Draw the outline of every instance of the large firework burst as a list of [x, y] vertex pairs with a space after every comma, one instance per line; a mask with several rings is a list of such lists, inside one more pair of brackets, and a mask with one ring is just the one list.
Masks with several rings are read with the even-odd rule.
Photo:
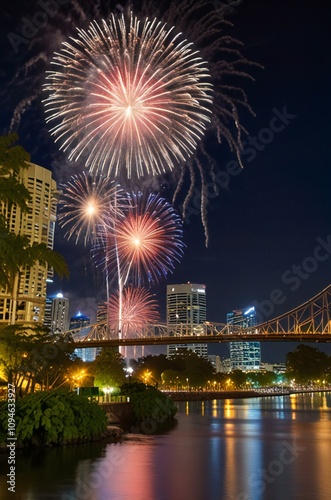
[[140, 192], [130, 194], [130, 201], [125, 215], [116, 226], [113, 234], [108, 233], [108, 238], [114, 240], [107, 245], [111, 249], [108, 255], [108, 261], [112, 262], [115, 255], [118, 259], [121, 266], [123, 277], [123, 286], [130, 276], [133, 282], [139, 284], [146, 282], [158, 282], [162, 277], [166, 277], [168, 273], [173, 271], [175, 263], [180, 261], [183, 255], [184, 248], [182, 228], [182, 222], [170, 203], [158, 195], [154, 194], [145, 195]]
[[104, 310], [108, 317], [109, 329], [117, 331], [121, 328], [121, 334], [123, 338], [139, 336], [145, 325], [157, 323], [160, 319], [158, 311], [158, 305], [156, 300], [152, 294], [143, 288], [133, 288], [131, 286], [123, 289], [122, 296], [122, 314], [121, 325], [119, 325], [120, 308], [119, 293], [112, 295], [109, 300], [104, 306]]
[[106, 178], [101, 177], [95, 178], [89, 175], [83, 173], [73, 177], [70, 181], [60, 186], [61, 193], [59, 202], [60, 210], [58, 219], [61, 226], [67, 229], [66, 236], [69, 240], [73, 236], [77, 244], [79, 239], [83, 239], [84, 243], [90, 242], [96, 244], [97, 239], [102, 238], [105, 231], [105, 224], [112, 226], [111, 220], [118, 220], [121, 216], [121, 205], [122, 191], [120, 187], [115, 183]]
[[88, 150], [87, 164], [93, 172], [101, 171], [105, 175], [122, 173], [126, 168], [128, 177], [160, 174], [187, 160], [194, 152], [210, 120], [212, 103], [212, 88], [206, 64], [190, 42], [173, 33], [173, 29], [154, 19], [141, 22], [131, 14], [128, 18], [111, 16], [108, 22], [92, 22], [87, 31], [78, 29], [77, 38], [71, 38], [71, 42], [64, 43], [61, 52], [56, 54], [52, 62], [54, 69], [48, 73], [45, 89], [50, 95], [45, 101], [47, 122], [57, 122], [51, 131], [71, 159], [76, 160]]
[[[212, 84], [213, 100], [211, 117], [206, 110], [206, 119], [211, 118], [210, 122], [205, 121], [207, 140], [196, 140], [197, 146], [189, 161], [180, 161], [180, 168], [174, 170], [175, 190], [173, 200], [178, 202], [185, 220], [185, 214], [193, 213], [189, 209], [193, 196], [195, 210], [198, 197], [201, 202], [201, 216], [208, 244], [207, 214], [208, 192], [211, 180], [216, 194], [218, 190], [216, 172], [222, 165], [224, 146], [215, 159], [210, 156], [212, 144], [214, 152], [216, 145], [215, 137], [219, 143], [227, 143], [241, 164], [242, 136], [245, 131], [241, 118], [242, 107], [251, 112], [243, 86], [244, 79], [251, 78], [251, 64], [241, 53], [241, 44], [230, 35], [232, 25], [225, 19], [230, 11], [235, 11], [237, 7], [210, 0], [159, 0], [155, 3], [148, 0], [142, 0], [134, 5], [135, 12], [140, 19], [161, 19], [160, 29], [169, 30], [168, 37], [164, 39], [164, 44], [172, 41], [180, 43], [183, 38], [174, 38], [181, 33], [198, 50], [210, 75], [205, 81]], [[121, 4], [109, 2], [91, 2], [87, 0], [79, 0], [62, 7], [55, 16], [51, 18], [44, 29], [40, 29], [30, 45], [19, 51], [21, 65], [4, 90], [19, 99], [13, 114], [11, 130], [23, 129], [28, 126], [41, 127], [39, 116], [34, 115], [28, 120], [22, 119], [25, 113], [33, 110], [33, 102], [38, 102], [41, 89], [50, 62], [61, 43], [67, 43], [77, 26], [85, 28], [89, 19], [110, 19], [111, 4], [115, 5], [112, 12], [125, 12], [125, 18], [130, 19], [133, 2], [127, 1]], [[78, 135], [68, 147], [67, 153], [72, 152], [77, 146], [77, 159], [80, 154], [80, 166], [84, 165], [87, 158], [92, 162], [92, 156], [97, 153], [94, 142], [88, 143], [88, 137], [80, 127], [80, 134], [83, 135], [85, 148], [80, 148]], [[57, 169], [56, 175], [58, 179], [63, 179], [63, 175], [68, 173], [68, 165], [61, 154], [53, 152]], [[68, 57], [65, 67], [60, 63], [59, 70], [68, 72], [72, 69], [70, 59], [73, 50], [63, 45], [62, 52], [55, 57]], [[91, 63], [90, 59], [78, 56], [83, 47], [69, 41], [71, 45], [77, 49], [75, 63]], [[48, 87], [55, 86], [51, 93], [59, 92], [63, 81], [62, 76], [59, 81], [49, 80]], [[86, 41], [76, 36], [77, 42], [88, 45], [90, 35], [87, 31]], [[40, 128], [34, 128], [39, 138], [46, 140], [46, 135], [40, 135]], [[117, 36], [120, 31], [120, 20], [118, 20], [114, 32]], [[78, 121], [72, 123], [73, 132], [81, 126]], [[49, 118], [58, 112], [59, 108], [49, 111]], [[162, 156], [160, 165], [161, 171], [166, 162]], [[187, 191], [182, 187], [186, 185], [189, 180], [191, 188]], [[78, 84], [82, 84], [82, 75], [77, 75]], [[126, 34], [130, 34], [130, 25], [126, 23]], [[60, 126], [61, 116], [53, 120]], [[68, 140], [69, 136], [64, 134], [60, 141]], [[104, 150], [99, 167], [108, 151]], [[210, 103], [204, 102], [204, 106], [208, 112]], [[205, 93], [209, 96], [210, 89], [205, 89]], [[86, 111], [83, 104], [80, 112]], [[71, 92], [75, 92], [76, 81]], [[50, 74], [56, 74], [55, 68]], [[16, 92], [11, 92], [14, 85]], [[93, 96], [88, 96], [89, 103]], [[56, 134], [57, 138], [63, 131]], [[101, 23], [99, 29], [103, 31]], [[91, 50], [88, 57], [92, 57]]]

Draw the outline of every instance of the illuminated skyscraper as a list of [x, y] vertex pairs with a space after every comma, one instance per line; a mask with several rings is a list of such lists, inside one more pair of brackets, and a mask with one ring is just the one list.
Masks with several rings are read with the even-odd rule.
[[[188, 284], [167, 285], [167, 325], [179, 325], [183, 334], [193, 334], [197, 335], [203, 331], [202, 325], [206, 320], [206, 286], [202, 284], [196, 284], [186, 283]], [[207, 344], [180, 344], [167, 346], [167, 356], [175, 354], [180, 349], [184, 348], [193, 350], [197, 354], [208, 359], [208, 349]]]
[[[88, 328], [87, 328], [90, 324], [90, 318], [82, 314], [83, 313], [78, 312], [76, 316], [71, 317], [69, 329], [71, 330], [78, 329], [82, 329], [80, 333], [80, 338], [86, 336], [88, 332]], [[97, 348], [78, 348], [73, 352], [85, 362], [89, 362], [94, 361], [97, 354]], [[86, 329], [83, 328], [86, 327]]]
[[[248, 371], [259, 370], [261, 362], [260, 342], [255, 342], [252, 341], [248, 342], [230, 342], [230, 357], [231, 369], [234, 370], [238, 369], [244, 371]], [[236, 327], [247, 328], [256, 326], [256, 315], [255, 308], [251, 307], [245, 311], [241, 310], [235, 310], [232, 312], [227, 314], [227, 324], [235, 325]]]
[[62, 293], [58, 293], [56, 299], [55, 297], [52, 301], [51, 326], [51, 333], [56, 334], [63, 333], [68, 330], [69, 305], [69, 299], [64, 297]]
[[[30, 163], [29, 168], [21, 171], [20, 177], [24, 185], [28, 190], [32, 199], [28, 202], [29, 212], [23, 212], [18, 205], [0, 205], [0, 209], [7, 219], [10, 231], [16, 234], [29, 236], [31, 246], [34, 243], [45, 243], [49, 249], [53, 249], [56, 216], [57, 196], [56, 184], [50, 171], [40, 166]], [[46, 280], [52, 276], [53, 272], [47, 265], [38, 262], [30, 268], [21, 269], [18, 281], [14, 283], [14, 296], [17, 290], [17, 300], [12, 299], [13, 295], [6, 289], [0, 289], [0, 323], [14, 322], [23, 324], [44, 323], [44, 318], [46, 298]]]

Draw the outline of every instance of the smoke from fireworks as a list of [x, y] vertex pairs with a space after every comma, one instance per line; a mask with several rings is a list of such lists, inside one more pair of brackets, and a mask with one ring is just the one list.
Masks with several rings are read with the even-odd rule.
[[168, 273], [173, 271], [175, 263], [181, 260], [184, 249], [182, 227], [182, 222], [170, 203], [158, 195], [154, 194], [144, 195], [139, 191], [138, 193], [131, 193], [127, 213], [116, 226], [114, 236], [109, 232], [108, 237], [114, 240], [114, 244], [108, 244], [108, 248], [113, 248], [108, 254], [108, 261], [111, 262], [114, 258], [114, 248], [121, 264], [124, 278], [123, 285], [127, 282], [129, 274], [134, 283], [151, 282], [158, 282], [162, 277], [166, 277]]
[[[158, 311], [158, 305], [156, 300], [153, 295], [143, 288], [135, 288], [129, 287], [123, 289], [122, 298], [122, 309], [121, 332], [123, 337], [125, 338], [138, 336], [146, 325], [157, 323], [160, 319]], [[109, 302], [105, 304], [104, 309], [105, 313], [108, 313], [108, 318], [109, 328], [118, 331], [119, 327], [119, 292], [110, 297]]]
[[88, 242], [95, 243], [98, 237], [104, 230], [104, 221], [107, 220], [109, 225], [110, 218], [114, 218], [118, 219], [121, 215], [120, 201], [122, 194], [121, 188], [112, 181], [106, 178], [94, 178], [84, 173], [75, 176], [64, 185], [59, 186], [62, 191], [59, 202], [60, 208], [60, 213], [58, 219], [61, 226], [67, 230], [66, 237], [69, 239], [74, 236], [76, 243], [82, 238], [86, 245]]
[[45, 89], [49, 94], [45, 102], [47, 122], [56, 123], [50, 131], [61, 143], [61, 148], [68, 153], [69, 159], [77, 160], [88, 151], [87, 164], [92, 172], [101, 172], [107, 176], [112, 172], [116, 177], [126, 169], [128, 177], [140, 177], [146, 174], [154, 175], [163, 173], [186, 161], [194, 152], [205, 131], [206, 125], [211, 119], [212, 91], [208, 70], [198, 51], [194, 50], [191, 43], [172, 33], [173, 29], [155, 19], [142, 22], [131, 15], [129, 19], [112, 15], [107, 23], [104, 19], [100, 25], [95, 21], [91, 23], [88, 30], [78, 30], [77, 37], [63, 44], [61, 52], [55, 55], [52, 62], [54, 69], [48, 73]]

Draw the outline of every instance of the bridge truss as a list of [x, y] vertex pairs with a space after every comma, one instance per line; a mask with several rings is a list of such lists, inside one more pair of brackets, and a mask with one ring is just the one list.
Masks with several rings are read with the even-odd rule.
[[243, 328], [233, 325], [212, 322], [208, 322], [198, 325], [190, 325], [184, 324], [168, 325], [163, 323], [147, 325], [128, 338], [123, 338], [119, 331], [109, 329], [106, 320], [90, 326], [66, 332], [66, 339], [75, 341], [75, 347], [98, 347], [126, 345], [148, 345], [211, 343], [258, 341], [282, 341], [331, 342], [331, 284], [318, 294], [306, 302], [284, 314], [251, 328]]

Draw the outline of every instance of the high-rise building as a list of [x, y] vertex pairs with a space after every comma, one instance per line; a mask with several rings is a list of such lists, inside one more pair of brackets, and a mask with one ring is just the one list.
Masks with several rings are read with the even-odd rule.
[[44, 321], [43, 323], [44, 327], [48, 328], [51, 333], [52, 315], [52, 305], [53, 299], [49, 297], [46, 297], [45, 308]]
[[69, 306], [69, 299], [64, 297], [62, 293], [58, 293], [56, 298], [52, 299], [51, 323], [51, 333], [56, 334], [63, 333], [68, 330]]
[[[29, 237], [30, 243], [45, 243], [49, 249], [53, 249], [56, 216], [57, 196], [56, 184], [50, 171], [40, 166], [30, 163], [28, 169], [21, 169], [20, 179], [31, 195], [31, 199], [28, 203], [29, 211], [24, 212], [16, 205], [9, 206], [5, 204], [0, 205], [0, 210], [6, 217], [10, 231], [18, 235], [25, 235]], [[47, 264], [37, 262], [31, 267], [22, 269], [12, 294], [8, 289], [0, 289], [0, 323], [8, 323], [12, 322], [24, 324], [43, 323], [44, 319], [46, 298], [46, 280], [54, 274]]]
[[[188, 284], [167, 285], [167, 322], [168, 326], [175, 325], [179, 326], [183, 334], [192, 335], [197, 335], [203, 331], [202, 326], [206, 319], [206, 286], [203, 284], [198, 284], [186, 283]], [[197, 354], [208, 359], [208, 348], [207, 344], [180, 344], [167, 346], [167, 355], [169, 356], [176, 353], [180, 349], [184, 348], [193, 350]]]
[[215, 370], [216, 374], [217, 373], [221, 372], [221, 363], [220, 356], [216, 355], [208, 355], [208, 360], [212, 365]]
[[80, 312], [79, 311], [76, 315], [70, 318], [69, 330], [79, 329], [83, 329], [84, 327], [88, 327], [90, 324], [90, 318], [86, 316]]
[[[90, 324], [90, 318], [86, 316], [79, 312], [78, 314], [70, 318], [69, 330], [80, 329], [80, 338], [86, 336], [88, 332], [88, 328]], [[73, 352], [85, 362], [90, 362], [94, 361], [97, 354], [97, 348], [78, 348]]]
[[[260, 342], [249, 341], [251, 342], [229, 342], [230, 352], [230, 357], [231, 369], [234, 370], [238, 369], [244, 371], [260, 370], [261, 359]], [[232, 312], [227, 314], [227, 324], [242, 328], [256, 327], [256, 312], [254, 306], [246, 310], [235, 310]]]

